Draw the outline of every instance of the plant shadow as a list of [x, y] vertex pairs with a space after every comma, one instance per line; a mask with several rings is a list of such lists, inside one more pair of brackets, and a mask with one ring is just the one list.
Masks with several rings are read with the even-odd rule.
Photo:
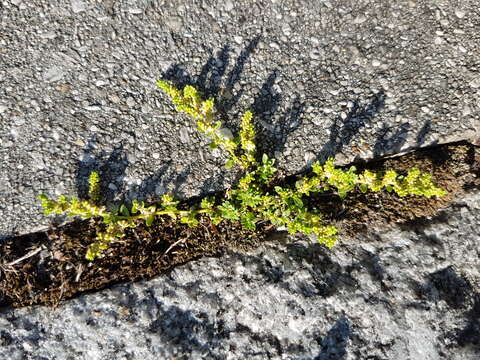
[[474, 303], [470, 310], [465, 314], [466, 322], [464, 328], [458, 331], [456, 335], [457, 342], [460, 347], [473, 346], [480, 351], [480, 294], [476, 293], [474, 297]]
[[454, 311], [458, 311], [463, 315], [463, 319], [464, 326], [453, 329], [446, 332], [445, 336], [455, 340], [460, 348], [470, 346], [480, 349], [480, 295], [466, 278], [457, 272], [453, 266], [448, 267], [438, 270], [428, 275], [426, 281], [422, 284], [415, 284], [414, 289], [418, 296], [429, 303], [437, 304], [439, 301], [443, 301]]
[[343, 315], [340, 319], [338, 319], [322, 340], [321, 343], [321, 347], [322, 349], [319, 355], [314, 358], [316, 360], [341, 360], [346, 358], [346, 353], [347, 345], [352, 333], [350, 321]]
[[182, 64], [175, 64], [171, 66], [163, 73], [162, 78], [169, 81], [178, 88], [182, 88], [187, 85], [193, 85], [206, 97], [214, 97], [216, 104], [216, 108], [221, 119], [230, 127], [236, 128], [237, 125], [230, 123], [227, 115], [238, 102], [243, 94], [243, 88], [235, 89], [240, 80], [246, 64], [251, 55], [254, 53], [260, 40], [259, 35], [248, 42], [244, 49], [242, 50], [228, 73], [227, 70], [231, 62], [231, 56], [232, 48], [228, 45], [223, 46], [221, 50], [215, 55], [210, 56], [202, 67], [199, 74], [195, 76], [189, 74]]
[[[78, 162], [75, 178], [77, 191], [80, 197], [85, 197], [88, 190], [88, 176], [93, 169], [99, 171], [106, 186], [102, 189], [106, 202], [110, 203], [122, 196], [131, 199], [136, 196], [151, 200], [170, 190], [181, 196], [181, 187], [191, 172], [191, 166], [176, 175], [171, 161], [161, 166], [159, 170], [141, 181], [138, 185], [134, 185], [135, 190], [127, 189], [124, 181], [126, 168], [129, 164], [122, 145], [118, 145], [110, 154], [103, 152], [95, 154], [95, 137], [87, 142], [82, 160]], [[215, 55], [211, 55], [202, 67], [198, 75], [191, 75], [182, 64], [174, 64], [164, 72], [162, 77], [180, 88], [192, 83], [206, 96], [215, 98], [219, 116], [228, 127], [238, 131], [239, 123], [233, 123], [234, 116], [229, 116], [232, 110], [238, 103], [244, 92], [244, 87], [239, 83], [249, 59], [255, 52], [260, 40], [259, 35], [248, 42], [235, 60], [232, 60], [232, 46], [224, 45]], [[267, 77], [256, 94], [251, 108], [259, 124], [257, 134], [258, 154], [266, 154], [273, 159], [284, 151], [290, 135], [302, 125], [305, 103], [296, 95], [283, 114], [278, 114], [282, 99], [282, 94], [274, 88], [281, 71], [275, 69]], [[329, 138], [317, 154], [317, 160], [324, 162], [327, 158], [343, 151], [363, 128], [374, 123], [375, 116], [385, 108], [386, 93], [381, 91], [363, 103], [358, 99], [353, 101], [348, 113], [344, 119], [338, 118], [331, 124]], [[377, 132], [372, 151], [373, 156], [377, 157], [402, 150], [412, 127], [407, 121], [396, 127], [383, 124]], [[225, 180], [223, 173], [207, 178], [199, 187], [199, 191], [203, 194], [222, 187]], [[432, 127], [431, 121], [427, 121], [416, 136], [416, 145], [423, 144]], [[359, 154], [353, 161], [364, 162]], [[174, 184], [173, 189], [167, 189], [167, 184]]]
[[115, 146], [112, 152], [108, 153], [104, 151], [96, 152], [95, 147], [96, 140], [95, 137], [91, 137], [83, 149], [83, 155], [81, 160], [77, 162], [75, 176], [75, 181], [77, 193], [80, 198], [87, 198], [89, 186], [88, 181], [90, 175], [92, 171], [98, 171], [102, 180], [101, 187], [102, 201], [107, 204], [111, 204], [117, 199], [119, 195], [124, 194], [126, 188], [124, 179], [129, 162], [122, 144]]
[[418, 286], [416, 290], [419, 295], [429, 301], [437, 303], [438, 301], [443, 300], [453, 309], [460, 309], [468, 306], [470, 295], [473, 289], [467, 280], [457, 273], [453, 267], [450, 266], [430, 274], [429, 275], [427, 281], [423, 284]]
[[191, 171], [191, 167], [188, 167], [177, 174], [172, 167], [172, 161], [169, 161], [160, 167], [154, 174], [147, 177], [137, 184], [129, 184], [125, 183], [126, 171], [129, 165], [129, 161], [122, 144], [116, 146], [110, 153], [104, 151], [96, 152], [96, 140], [93, 136], [87, 142], [83, 150], [83, 155], [80, 161], [76, 163], [75, 180], [76, 190], [79, 198], [84, 199], [88, 198], [89, 181], [89, 177], [92, 171], [96, 171], [100, 174], [101, 182], [101, 191], [102, 197], [101, 201], [108, 206], [116, 206], [122, 203], [131, 204], [131, 200], [140, 200], [153, 201], [157, 200], [159, 196], [165, 193], [170, 192], [180, 197], [182, 196], [181, 188]]
[[385, 102], [385, 93], [382, 91], [370, 98], [366, 104], [360, 104], [360, 100], [356, 99], [352, 101], [352, 105], [344, 120], [337, 118], [330, 127], [329, 140], [323, 146], [318, 155], [317, 160], [323, 163], [330, 157], [332, 157], [341, 152], [345, 146], [349, 145], [352, 140], [360, 131], [364, 127], [372, 123], [377, 113], [378, 113], [384, 108]]
[[[352, 105], [344, 120], [337, 118], [330, 127], [330, 131], [329, 140], [324, 145], [318, 154], [317, 160], [323, 163], [330, 157], [335, 157], [335, 155], [342, 152], [360, 132], [364, 127], [374, 125], [375, 117], [385, 108], [386, 93], [382, 90], [375, 94], [365, 103], [361, 104], [359, 99], [352, 100]], [[405, 147], [409, 134], [412, 129], [412, 125], [408, 122], [404, 122], [399, 125], [389, 126], [385, 123], [376, 131], [372, 149], [372, 157], [375, 158], [407, 151], [425, 145], [427, 136], [432, 129], [432, 120], [427, 120], [416, 134], [414, 143], [410, 147]], [[353, 162], [366, 162], [359, 153], [353, 160]], [[433, 146], [437, 144], [436, 140], [428, 144], [428, 146]]]
[[[231, 58], [232, 48], [228, 45], [223, 46], [216, 54], [211, 56], [202, 67], [198, 76], [190, 75], [182, 64], [174, 64], [163, 73], [162, 78], [170, 82], [179, 89], [188, 84], [193, 85], [206, 97], [211, 97], [215, 99], [217, 112], [220, 119], [227, 127], [235, 132], [239, 131], [239, 124], [236, 120], [238, 114], [231, 114], [232, 110], [238, 103], [244, 92], [244, 87], [240, 85], [242, 74], [249, 59], [255, 51], [261, 38], [258, 36], [248, 42], [234, 62]], [[281, 94], [273, 89], [280, 74], [279, 70], [275, 69], [266, 78], [254, 99], [251, 109], [260, 126], [257, 126], [257, 146], [260, 153], [266, 153], [271, 158], [285, 150], [285, 145], [290, 134], [301, 126], [305, 105], [297, 95], [283, 115], [276, 116], [282, 100]], [[209, 179], [201, 187], [202, 192], [219, 186], [224, 180], [224, 176], [219, 175]]]

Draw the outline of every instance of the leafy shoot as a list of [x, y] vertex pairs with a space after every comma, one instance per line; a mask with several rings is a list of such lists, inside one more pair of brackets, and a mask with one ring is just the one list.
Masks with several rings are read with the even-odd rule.
[[393, 192], [402, 197], [411, 195], [428, 197], [445, 195], [446, 191], [435, 186], [432, 181], [431, 175], [413, 167], [406, 175], [401, 175], [392, 169], [382, 173], [376, 173], [366, 170], [359, 174], [354, 166], [346, 170], [335, 167], [333, 158], [329, 158], [323, 165], [316, 161], [312, 167], [313, 175], [301, 177], [293, 186], [274, 186], [273, 181], [276, 172], [275, 161], [264, 154], [260, 157], [256, 152], [255, 131], [252, 112], [246, 111], [240, 121], [240, 130], [238, 136], [233, 138], [223, 131], [221, 122], [216, 120], [213, 98], [203, 100], [194, 86], [186, 86], [182, 91], [165, 81], [158, 81], [157, 85], [169, 96], [177, 111], [187, 114], [194, 120], [198, 131], [211, 140], [210, 147], [223, 149], [228, 156], [225, 168], [238, 167], [243, 173], [236, 187], [228, 191], [224, 199], [204, 198], [199, 204], [186, 208], [179, 207], [179, 201], [169, 194], [163, 195], [158, 203], [146, 204], [141, 201], [133, 201], [131, 207], [124, 204], [114, 211], [108, 211], [105, 206], [101, 206], [100, 175], [96, 172], [92, 172], [89, 178], [88, 199], [67, 198], [64, 194], [54, 201], [43, 194], [39, 195], [45, 214], [65, 214], [69, 216], [77, 216], [85, 219], [100, 218], [104, 226], [104, 230], [99, 232], [87, 251], [86, 258], [91, 261], [103, 254], [112, 242], [124, 237], [126, 229], [142, 225], [151, 226], [157, 218], [169, 217], [189, 226], [198, 226], [200, 214], [210, 218], [213, 223], [217, 224], [224, 220], [239, 221], [246, 229], [255, 229], [258, 223], [267, 221], [276, 226], [285, 227], [289, 233], [303, 233], [316, 236], [319, 242], [329, 247], [336, 243], [337, 228], [325, 222], [319, 212], [308, 207], [306, 201], [311, 194], [328, 192], [337, 194], [340, 198], [344, 198], [351, 192], [384, 191]]

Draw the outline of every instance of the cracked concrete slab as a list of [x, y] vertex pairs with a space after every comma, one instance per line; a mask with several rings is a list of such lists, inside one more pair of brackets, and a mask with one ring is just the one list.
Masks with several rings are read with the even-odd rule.
[[[223, 170], [224, 155], [206, 150], [206, 141], [196, 134], [191, 120], [178, 115], [153, 83], [161, 77], [180, 85], [193, 84], [217, 100], [219, 112], [226, 125], [236, 130], [241, 112], [253, 109], [262, 149], [277, 158], [279, 166], [288, 173], [299, 172], [313, 160], [334, 156], [338, 163], [399, 153], [431, 144], [466, 139], [480, 144], [479, 8], [476, 0], [408, 0], [236, 1], [56, 0], [0, 0], [0, 199], [0, 234], [7, 236], [46, 227], [50, 220], [43, 216], [35, 198], [38, 193], [75, 195], [84, 192], [89, 170], [100, 169], [106, 181], [105, 190], [110, 203], [120, 199], [154, 198], [168, 190], [183, 198], [229, 186], [235, 174]], [[202, 358], [225, 359], [478, 359], [480, 319], [478, 231], [480, 194], [475, 189], [434, 218], [412, 228], [393, 227], [328, 250], [299, 238], [285, 244], [267, 244], [251, 254], [232, 253], [220, 259], [200, 259], [149, 281], [121, 285], [63, 303], [57, 311], [41, 306], [0, 311], [0, 359], [198, 359]]]
[[85, 191], [86, 177], [91, 169], [101, 169], [106, 182], [105, 189], [110, 200], [141, 198], [152, 199], [165, 192], [173, 192], [181, 198], [226, 188], [232, 182], [233, 174], [223, 169], [224, 155], [206, 150], [206, 141], [196, 133], [190, 120], [175, 113], [171, 105], [154, 85], [155, 79], [166, 78], [177, 84], [195, 84], [206, 95], [215, 96], [220, 114], [230, 128], [237, 129], [240, 114], [249, 108], [254, 111], [262, 150], [276, 157], [281, 168], [290, 174], [305, 169], [312, 160], [335, 156], [339, 163], [401, 152], [439, 142], [478, 138], [479, 90], [479, 11], [476, 1], [315, 1], [242, 1], [219, 3], [215, 1], [56, 1], [38, 0], [34, 1], [2, 0], [0, 6], [0, 194], [1, 235], [24, 233], [46, 227], [51, 220], [43, 216], [36, 197], [38, 193], [75, 195]]
[[480, 352], [480, 287], [479, 256], [480, 192], [477, 188], [435, 217], [411, 226], [394, 226], [376, 230], [373, 234], [342, 241], [331, 250], [300, 238], [266, 243], [251, 253], [232, 252], [220, 258], [206, 258], [178, 267], [171, 272], [143, 282], [118, 285], [106, 290], [64, 302], [57, 310], [41, 306], [19, 309], [5, 309], [0, 312], [0, 360], [19, 359], [250, 359], [385, 359], [476, 360]]

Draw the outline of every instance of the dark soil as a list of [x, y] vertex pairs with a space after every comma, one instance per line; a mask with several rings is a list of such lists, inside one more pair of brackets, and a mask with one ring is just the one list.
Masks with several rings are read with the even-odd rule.
[[[77, 221], [61, 227], [54, 227], [48, 231], [11, 238], [0, 243], [0, 307], [11, 306], [17, 307], [38, 304], [57, 305], [61, 300], [70, 298], [84, 292], [97, 290], [115, 283], [149, 278], [191, 260], [204, 256], [220, 256], [228, 249], [248, 250], [257, 246], [266, 239], [272, 239], [274, 234], [271, 226], [263, 224], [255, 231], [248, 231], [233, 223], [225, 223], [215, 226], [207, 219], [203, 219], [198, 227], [190, 228], [167, 219], [158, 220], [150, 227], [141, 227], [130, 229], [124, 241], [113, 244], [102, 258], [89, 262], [84, 257], [88, 246], [94, 238], [98, 223], [91, 221]], [[341, 241], [353, 241], [358, 234], [367, 232], [373, 225], [399, 223], [420, 220], [433, 215], [440, 209], [448, 205], [470, 187], [480, 187], [480, 148], [463, 143], [440, 146], [399, 157], [363, 164], [354, 164], [360, 169], [366, 168], [378, 171], [390, 168], [400, 171], [416, 167], [433, 174], [435, 183], [448, 191], [448, 195], [439, 199], [415, 197], [400, 198], [394, 194], [386, 193], [351, 194], [344, 201], [333, 195], [323, 195], [313, 199], [311, 205], [323, 210], [326, 219], [339, 227]]]

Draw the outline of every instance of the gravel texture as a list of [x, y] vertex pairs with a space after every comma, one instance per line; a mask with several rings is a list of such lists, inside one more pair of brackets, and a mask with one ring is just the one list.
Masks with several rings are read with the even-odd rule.
[[331, 360], [382, 359], [475, 360], [480, 357], [480, 281], [479, 256], [480, 190], [476, 190], [435, 217], [415, 226], [395, 227], [376, 231], [374, 235], [344, 241], [330, 250], [300, 239], [268, 243], [250, 254], [232, 253], [220, 259], [208, 258], [187, 264], [150, 281], [116, 286], [108, 290], [80, 297], [64, 303], [56, 310], [43, 307], [3, 310], [0, 314], [0, 360], [47, 359], [116, 359], [312, 359]]
[[255, 112], [263, 150], [277, 157], [279, 166], [289, 174], [303, 170], [312, 160], [334, 155], [340, 164], [358, 157], [367, 158], [457, 139], [479, 139], [480, 77], [479, 67], [480, 13], [477, 0], [384, 1], [380, 0], [265, 1], [55, 0], [0, 0], [0, 217], [0, 236], [23, 233], [46, 227], [50, 220], [42, 215], [36, 195], [42, 192], [52, 196], [64, 193], [71, 195], [84, 192], [88, 172], [99, 168], [104, 175], [109, 201], [138, 198], [150, 199], [170, 190], [180, 198], [222, 189], [231, 184], [234, 174], [223, 171], [224, 155], [206, 150], [206, 141], [197, 135], [190, 120], [175, 114], [171, 105], [154, 85], [155, 79], [166, 78], [178, 84], [194, 83], [207, 95], [216, 96], [219, 111], [227, 126], [235, 130], [241, 112], [249, 108]]
[[[206, 141], [196, 134], [190, 119], [177, 115], [153, 82], [164, 77], [180, 85], [191, 83], [217, 99], [218, 109], [227, 126], [235, 130], [240, 114], [248, 108], [255, 112], [263, 150], [277, 157], [279, 166], [289, 174], [303, 170], [312, 160], [335, 156], [338, 163], [396, 153], [435, 143], [466, 139], [479, 142], [480, 76], [479, 66], [480, 14], [477, 0], [370, 1], [366, 0], [279, 1], [41, 0], [0, 0], [0, 217], [0, 236], [29, 232], [49, 225], [35, 198], [38, 193], [75, 195], [84, 192], [89, 170], [100, 169], [106, 181], [105, 192], [110, 202], [121, 199], [153, 198], [169, 190], [182, 197], [226, 188], [236, 174], [222, 170], [223, 155], [205, 150]], [[478, 238], [480, 193], [475, 191], [423, 225], [380, 229], [372, 236], [360, 236], [329, 250], [301, 239], [269, 243], [251, 254], [232, 253], [220, 259], [199, 259], [147, 282], [118, 286], [63, 303], [58, 310], [41, 307], [2, 310], [0, 314], [0, 359], [313, 359], [427, 359], [472, 360], [480, 358], [480, 284]]]

